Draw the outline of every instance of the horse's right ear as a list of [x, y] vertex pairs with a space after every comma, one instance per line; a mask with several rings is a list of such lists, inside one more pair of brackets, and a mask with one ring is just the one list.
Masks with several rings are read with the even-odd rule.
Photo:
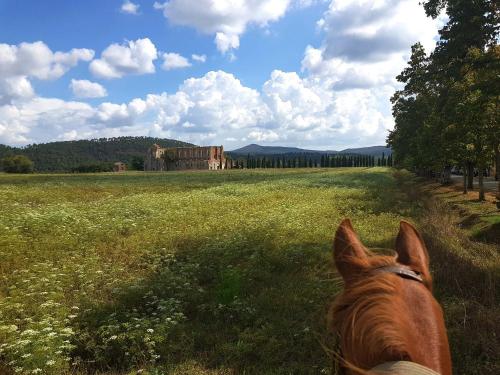
[[429, 256], [423, 239], [415, 227], [407, 221], [401, 221], [400, 228], [396, 241], [396, 245], [395, 249], [398, 255], [397, 262], [408, 266], [414, 271], [420, 273], [424, 281], [424, 283], [430, 290], [432, 287], [432, 280], [429, 269]]
[[348, 282], [356, 277], [367, 265], [367, 258], [368, 260], [366, 249], [359, 239], [349, 219], [344, 219], [337, 230], [334, 241], [334, 258], [336, 267], [345, 282]]

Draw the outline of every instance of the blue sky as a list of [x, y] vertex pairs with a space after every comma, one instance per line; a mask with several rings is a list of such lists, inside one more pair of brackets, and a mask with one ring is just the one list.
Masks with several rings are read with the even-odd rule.
[[106, 0], [68, 1], [0, 0], [0, 143], [15, 145], [53, 141], [127, 135], [146, 135], [179, 139], [199, 144], [224, 144], [228, 150], [251, 143], [333, 149], [382, 144], [393, 125], [389, 100], [397, 85], [394, 78], [404, 66], [411, 45], [419, 40], [432, 50], [441, 20], [427, 19], [417, 0], [186, 0], [140, 1]]

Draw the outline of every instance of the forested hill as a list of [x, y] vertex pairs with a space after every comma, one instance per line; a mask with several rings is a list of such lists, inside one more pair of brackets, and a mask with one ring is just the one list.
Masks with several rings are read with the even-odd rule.
[[386, 156], [392, 154], [392, 150], [385, 146], [376, 146], [346, 149], [341, 151], [327, 150], [310, 150], [293, 147], [271, 146], [263, 146], [255, 144], [251, 144], [241, 148], [227, 152], [228, 154], [237, 156], [240, 155], [261, 156], [294, 155], [305, 154], [309, 155], [320, 154], [331, 154], [329, 155], [338, 154], [367, 155], [380, 157], [384, 154]]
[[118, 137], [116, 138], [104, 138], [89, 140], [68, 141], [29, 145], [25, 147], [18, 148], [0, 145], [0, 159], [6, 156], [13, 155], [24, 155], [31, 159], [34, 163], [36, 171], [57, 171], [66, 172], [85, 165], [96, 165], [116, 162], [119, 161], [124, 162], [130, 165], [134, 162], [140, 164], [148, 148], [155, 143], [165, 147], [172, 147], [193, 146], [191, 144], [175, 140], [149, 137]]

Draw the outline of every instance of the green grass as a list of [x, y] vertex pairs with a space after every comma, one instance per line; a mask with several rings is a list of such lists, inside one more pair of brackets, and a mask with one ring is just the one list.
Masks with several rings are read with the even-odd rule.
[[[331, 372], [331, 360], [322, 348], [330, 344], [325, 327], [325, 317], [328, 305], [340, 288], [331, 260], [332, 237], [341, 219], [350, 217], [364, 242], [371, 247], [391, 247], [401, 218], [420, 222], [426, 211], [421, 202], [401, 187], [412, 182], [407, 174], [395, 178], [390, 170], [383, 168], [358, 169], [238, 170], [211, 173], [191, 172], [67, 175], [0, 175], [0, 359], [0, 372], [18, 371], [60, 374], [94, 372], [117, 374], [143, 369], [151, 373], [190, 374], [315, 374]], [[490, 358], [460, 358], [461, 362], [483, 369], [491, 369]], [[452, 289], [441, 298], [453, 308], [455, 295]]]

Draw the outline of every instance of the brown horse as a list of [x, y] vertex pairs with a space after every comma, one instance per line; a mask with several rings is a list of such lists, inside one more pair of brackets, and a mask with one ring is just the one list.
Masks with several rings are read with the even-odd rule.
[[336, 266], [345, 283], [344, 290], [335, 300], [330, 311], [329, 317], [331, 328], [338, 336], [341, 356], [341, 370], [348, 374], [372, 374], [377, 373], [408, 374], [430, 374], [451, 375], [451, 361], [447, 336], [441, 307], [432, 295], [432, 281], [429, 269], [429, 257], [424, 243], [418, 231], [408, 222], [402, 221], [396, 243], [396, 256], [373, 255], [362, 245], [348, 218], [339, 225], [334, 242], [334, 258]]

